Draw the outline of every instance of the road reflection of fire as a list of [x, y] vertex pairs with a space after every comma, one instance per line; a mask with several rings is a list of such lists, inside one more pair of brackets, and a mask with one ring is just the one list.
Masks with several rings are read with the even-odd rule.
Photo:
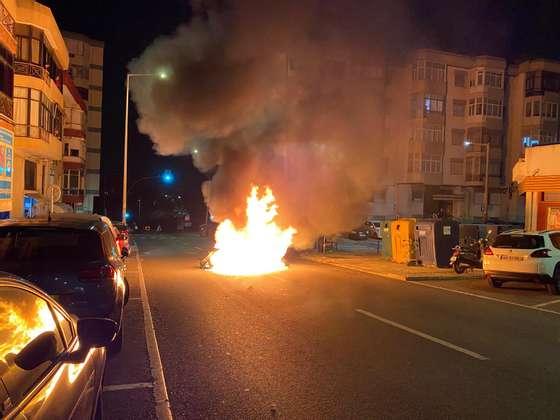
[[45, 331], [54, 331], [56, 327], [53, 317], [46, 303], [43, 300], [37, 299], [33, 301], [32, 306], [28, 305], [17, 306], [6, 302], [0, 302], [0, 335], [3, 339], [0, 343], [0, 359], [6, 360], [6, 358], [9, 354], [16, 355], [30, 342]]
[[259, 198], [258, 187], [253, 187], [251, 193], [247, 199], [246, 215], [248, 220], [245, 227], [239, 229], [228, 219], [221, 223], [216, 230], [216, 251], [210, 258], [213, 272], [225, 275], [259, 275], [286, 269], [283, 258], [292, 242], [292, 237], [297, 231], [293, 228], [281, 229], [274, 221], [278, 207], [275, 203], [275, 199], [270, 189], [266, 188], [264, 195]]

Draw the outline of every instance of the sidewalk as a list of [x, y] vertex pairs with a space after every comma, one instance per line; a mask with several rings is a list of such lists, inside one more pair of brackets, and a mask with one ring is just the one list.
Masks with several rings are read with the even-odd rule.
[[444, 268], [417, 266], [410, 266], [393, 262], [386, 258], [378, 255], [364, 254], [359, 254], [344, 252], [330, 252], [326, 254], [321, 254], [314, 252], [300, 254], [300, 257], [307, 260], [371, 274], [398, 280], [410, 281], [451, 280], [482, 279], [482, 270], [477, 269], [460, 274], [456, 274], [452, 268]]

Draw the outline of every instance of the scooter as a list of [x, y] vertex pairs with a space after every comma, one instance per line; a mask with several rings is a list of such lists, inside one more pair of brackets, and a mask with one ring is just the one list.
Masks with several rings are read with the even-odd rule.
[[450, 264], [456, 273], [460, 274], [464, 273], [467, 269], [482, 268], [482, 258], [484, 249], [488, 246], [488, 238], [484, 238], [470, 244], [462, 246], [458, 245], [453, 248], [453, 253], [450, 259]]

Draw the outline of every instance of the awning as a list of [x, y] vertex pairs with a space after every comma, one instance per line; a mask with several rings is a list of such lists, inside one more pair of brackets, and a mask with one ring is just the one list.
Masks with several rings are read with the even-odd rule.
[[527, 176], [519, 186], [519, 193], [530, 192], [560, 192], [560, 175], [551, 175], [547, 176]]
[[42, 202], [46, 202], [47, 200], [47, 198], [43, 195], [38, 192], [34, 191], [26, 191], [24, 192], [24, 196], [26, 196], [32, 198], [37, 201]]

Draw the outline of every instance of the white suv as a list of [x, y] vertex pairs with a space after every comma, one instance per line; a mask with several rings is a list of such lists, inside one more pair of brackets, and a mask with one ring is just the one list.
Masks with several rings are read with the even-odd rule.
[[525, 232], [521, 230], [516, 230], [503, 233], [497, 236], [492, 245], [484, 250], [483, 263], [484, 276], [492, 287], [500, 287], [504, 281], [524, 281], [545, 284], [550, 294], [560, 293], [560, 230], [555, 230], [535, 232]]

